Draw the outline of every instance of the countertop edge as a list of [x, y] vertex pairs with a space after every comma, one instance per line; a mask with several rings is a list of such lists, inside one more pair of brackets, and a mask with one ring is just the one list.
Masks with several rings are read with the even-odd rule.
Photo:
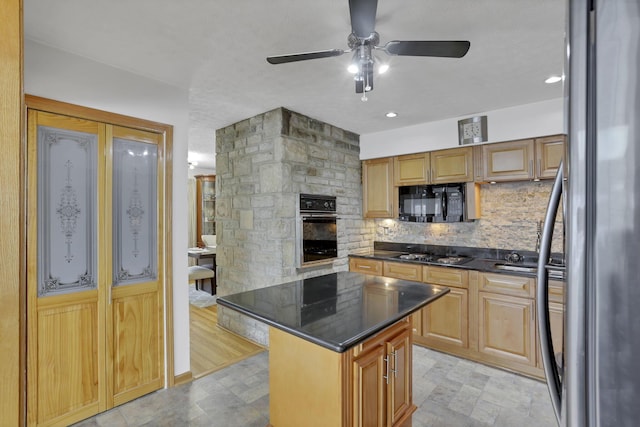
[[442, 291], [438, 294], [411, 308], [398, 313], [384, 321], [358, 334], [339, 345], [335, 345], [317, 338], [312, 335], [303, 332], [283, 325], [269, 318], [246, 309], [221, 297], [217, 299], [218, 304], [246, 315], [251, 318], [258, 320], [268, 325], [276, 328], [335, 352], [342, 353], [350, 349], [356, 345], [380, 332], [390, 326], [450, 292], [450, 288], [438, 286]]

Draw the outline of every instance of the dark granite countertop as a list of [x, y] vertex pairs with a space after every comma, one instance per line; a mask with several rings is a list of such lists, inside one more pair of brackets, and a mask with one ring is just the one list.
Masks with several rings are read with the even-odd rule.
[[258, 320], [324, 347], [337, 352], [343, 352], [435, 300], [450, 291], [446, 287], [352, 272], [340, 272], [296, 281], [225, 296], [217, 299], [220, 305], [236, 310]]
[[[515, 271], [496, 268], [496, 264], [506, 264], [518, 267], [527, 267], [537, 269], [537, 252], [527, 251], [480, 248], [431, 245], [417, 245], [381, 242], [375, 242], [374, 249], [369, 252], [349, 254], [350, 257], [370, 258], [379, 260], [456, 268], [486, 272], [516, 275], [531, 277], [536, 277], [536, 271]], [[443, 257], [450, 256], [458, 256], [467, 257], [464, 261], [458, 264], [443, 264], [435, 261], [424, 261], [399, 258], [399, 256], [411, 253], [428, 253]], [[510, 263], [506, 261], [506, 256], [515, 251], [525, 259], [518, 263]], [[550, 274], [550, 279], [563, 280], [563, 273], [558, 270]], [[552, 258], [556, 263], [561, 264], [562, 254], [553, 253]]]

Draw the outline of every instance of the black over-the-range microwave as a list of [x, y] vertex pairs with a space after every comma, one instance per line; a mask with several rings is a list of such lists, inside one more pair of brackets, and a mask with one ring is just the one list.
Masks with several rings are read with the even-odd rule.
[[402, 186], [398, 188], [399, 196], [399, 221], [445, 223], [469, 221], [477, 218], [476, 207], [476, 191], [474, 183], [455, 183], [449, 184]]

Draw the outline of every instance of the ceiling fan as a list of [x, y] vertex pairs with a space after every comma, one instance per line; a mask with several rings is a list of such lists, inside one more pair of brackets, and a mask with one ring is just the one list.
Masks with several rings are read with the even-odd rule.
[[271, 64], [281, 64], [306, 60], [339, 56], [345, 53], [353, 52], [353, 59], [349, 69], [355, 76], [355, 92], [363, 94], [362, 100], [367, 101], [366, 92], [373, 90], [373, 75], [375, 59], [373, 54], [373, 50], [381, 50], [390, 55], [405, 56], [416, 56], [461, 58], [469, 51], [470, 41], [391, 41], [382, 46], [378, 46], [379, 40], [379, 35], [375, 30], [375, 25], [377, 6], [377, 0], [349, 0], [349, 4], [352, 32], [347, 38], [349, 50], [337, 49], [272, 56], [267, 57], [267, 61]]

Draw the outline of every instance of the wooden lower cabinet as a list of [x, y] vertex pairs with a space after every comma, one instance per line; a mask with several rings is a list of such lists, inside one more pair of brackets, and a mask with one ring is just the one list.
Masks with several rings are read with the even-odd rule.
[[382, 275], [383, 267], [383, 263], [382, 261], [363, 258], [352, 257], [349, 261], [349, 270], [352, 271], [366, 274], [377, 275]]
[[[419, 345], [506, 369], [537, 378], [545, 378], [540, 361], [536, 319], [535, 278], [499, 273], [490, 273], [451, 267], [428, 266], [407, 263], [380, 261], [383, 275], [450, 287], [450, 292], [410, 316], [413, 341]], [[554, 349], [556, 353], [562, 350], [563, 328], [563, 282], [549, 281], [550, 323]], [[350, 261], [351, 271], [356, 271]]]
[[385, 261], [383, 265], [383, 276], [413, 281], [422, 281], [422, 268], [420, 265], [407, 263], [395, 262], [387, 262]]
[[423, 268], [423, 281], [432, 284], [450, 287], [450, 292], [421, 310], [421, 327], [415, 342], [437, 349], [448, 351], [452, 348], [469, 348], [469, 308], [468, 271], [459, 269], [440, 267], [428, 266]]
[[[564, 294], [565, 282], [554, 280], [550, 280], [549, 283], [548, 295], [549, 301], [549, 320], [553, 349], [556, 355], [563, 351], [564, 329]], [[543, 368], [540, 352], [538, 349], [538, 367]]]
[[397, 426], [408, 425], [412, 414], [416, 408], [412, 401], [412, 336], [411, 325], [408, 320], [403, 320], [377, 336], [372, 338], [363, 346], [358, 346], [353, 353], [352, 365], [353, 379], [353, 426], [361, 427], [378, 426]]
[[440, 343], [466, 348], [468, 347], [468, 290], [450, 287], [450, 292], [431, 304], [422, 309], [422, 326], [420, 335], [424, 338], [424, 343], [433, 345], [437, 347]]
[[328, 427], [410, 427], [413, 412], [417, 409], [412, 400], [412, 333], [410, 319], [406, 318], [343, 353], [335, 352], [275, 328], [270, 328], [270, 423], [270, 427]]
[[483, 292], [479, 292], [479, 352], [498, 359], [508, 365], [512, 362], [532, 366], [536, 366], [536, 351], [535, 302], [531, 299]]

